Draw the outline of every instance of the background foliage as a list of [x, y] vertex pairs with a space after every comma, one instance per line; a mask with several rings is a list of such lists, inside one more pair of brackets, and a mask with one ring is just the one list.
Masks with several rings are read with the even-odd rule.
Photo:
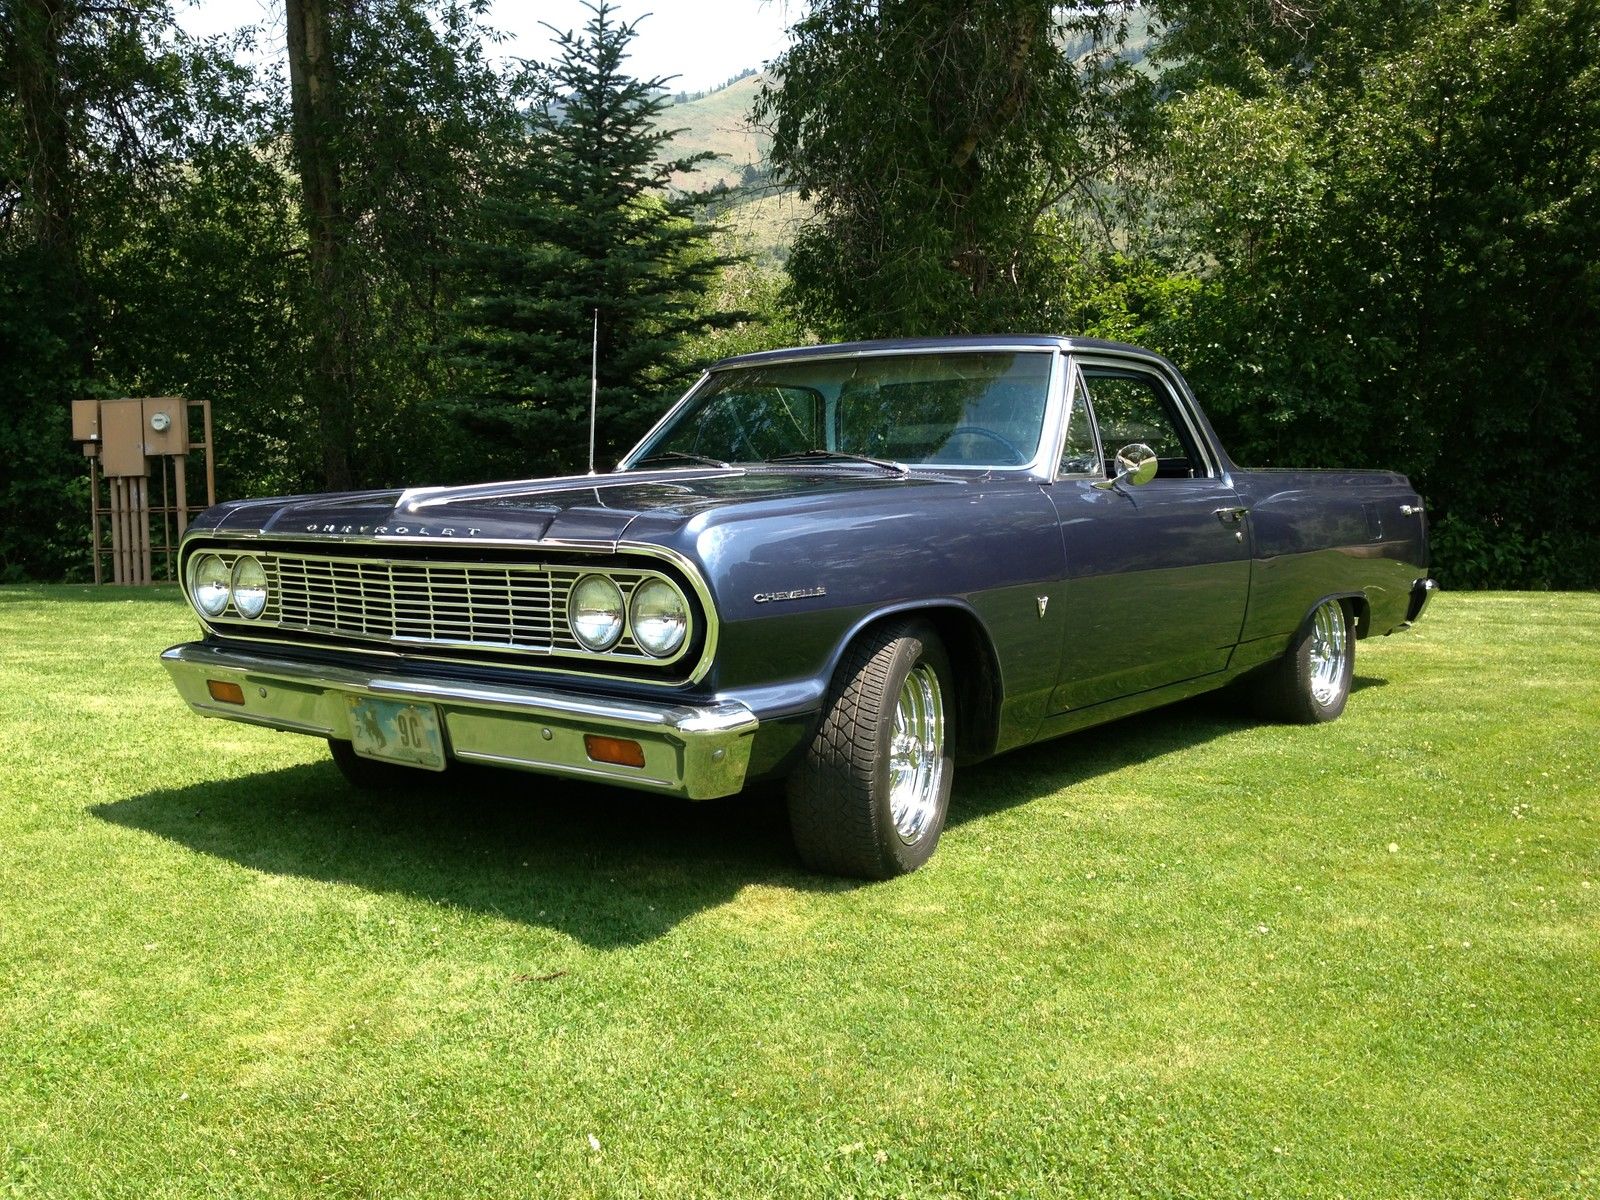
[[[297, 62], [322, 82], [321, 102], [296, 114], [287, 63], [253, 51], [254, 32], [197, 42], [175, 28], [170, 0], [0, 0], [0, 498], [0, 576], [61, 577], [85, 569], [85, 469], [67, 438], [67, 401], [78, 396], [181, 393], [215, 402], [224, 497], [338, 486], [450, 481], [574, 469], [581, 464], [591, 312], [603, 307], [601, 381], [609, 452], [626, 443], [711, 358], [815, 338], [1006, 330], [1100, 334], [1159, 348], [1184, 368], [1237, 460], [1254, 465], [1372, 466], [1407, 471], [1431, 503], [1437, 573], [1450, 585], [1595, 586], [1600, 580], [1594, 404], [1600, 303], [1600, 16], [1593, 0], [1335, 0], [1161, 0], [1063, 5], [1040, 0], [815, 0], [796, 7], [793, 48], [767, 72], [667, 107], [667, 81], [631, 79], [623, 58], [634, 28], [609, 15], [572, 37], [551, 63], [522, 65], [499, 55], [480, 0], [284, 0], [324, 49]], [[697, 194], [732, 181], [745, 193]]]
[[710, 151], [676, 157], [663, 118], [666, 79], [639, 80], [626, 75], [624, 61], [637, 24], [621, 22], [602, 4], [582, 34], [558, 37], [554, 62], [538, 71], [526, 138], [504, 183], [486, 198], [495, 225], [495, 240], [473, 244], [466, 255], [470, 291], [460, 308], [454, 348], [463, 373], [457, 410], [468, 429], [502, 452], [490, 459], [502, 472], [515, 472], [532, 459], [564, 474], [587, 470], [591, 380], [580, 367], [595, 363], [596, 466], [612, 464], [652, 425], [655, 412], [638, 404], [640, 390], [666, 388], [682, 370], [676, 356], [686, 338], [739, 322], [739, 310], [711, 311], [704, 294], [731, 259], [714, 253], [711, 228], [693, 217], [726, 190], [674, 192], [670, 181], [713, 157]]
[[1133, 340], [1166, 352], [1184, 368], [1237, 461], [1251, 465], [1380, 467], [1408, 472], [1430, 501], [1438, 572], [1449, 585], [1593, 586], [1600, 581], [1600, 531], [1591, 501], [1600, 473], [1584, 449], [1594, 444], [1600, 246], [1600, 10], [1589, 0], [1404, 4], [1359, 0], [1296, 8], [1275, 0], [1159, 0], [1148, 10], [1016, 0], [981, 7], [948, 0], [815, 2], [757, 108], [772, 130], [778, 175], [817, 197], [817, 214], [798, 236], [788, 270], [793, 307], [821, 332], [862, 336], [1008, 328], [1062, 330]]

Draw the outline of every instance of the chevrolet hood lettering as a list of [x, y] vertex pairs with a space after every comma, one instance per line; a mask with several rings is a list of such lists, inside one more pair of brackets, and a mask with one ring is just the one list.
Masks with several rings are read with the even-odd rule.
[[315, 534], [329, 534], [363, 536], [456, 537], [478, 537], [483, 531], [479, 527], [457, 527], [430, 528], [425, 526], [387, 525], [314, 524], [304, 526], [304, 532]]
[[796, 470], [771, 471], [669, 469], [508, 483], [246, 500], [216, 506], [196, 522], [196, 531], [409, 541], [470, 540], [501, 545], [549, 543], [593, 547], [664, 535], [702, 514], [733, 505], [771, 503], [806, 504], [833, 494], [887, 488], [948, 487], [948, 481], [887, 479]]

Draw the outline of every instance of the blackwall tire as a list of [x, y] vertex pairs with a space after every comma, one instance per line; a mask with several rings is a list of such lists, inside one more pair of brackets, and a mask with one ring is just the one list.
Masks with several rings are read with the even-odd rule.
[[1350, 694], [1356, 648], [1355, 630], [1348, 607], [1340, 600], [1328, 600], [1319, 605], [1307, 618], [1286, 655], [1251, 681], [1254, 706], [1260, 715], [1274, 721], [1303, 724], [1317, 724], [1337, 719], [1343, 712]]
[[847, 651], [834, 677], [823, 719], [802, 760], [787, 780], [788, 813], [797, 850], [806, 867], [822, 873], [874, 880], [891, 878], [919, 868], [934, 852], [945, 823], [953, 775], [956, 712], [948, 657], [931, 624], [916, 619], [867, 630]]

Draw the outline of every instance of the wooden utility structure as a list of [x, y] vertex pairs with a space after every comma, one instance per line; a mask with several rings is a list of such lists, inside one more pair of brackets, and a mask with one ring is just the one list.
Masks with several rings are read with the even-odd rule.
[[[216, 502], [211, 403], [171, 397], [77, 400], [72, 403], [72, 437], [81, 444], [89, 463], [91, 490], [91, 541], [94, 582], [106, 582], [105, 560], [109, 559], [111, 581], [120, 584], [145, 584], [155, 581], [154, 567], [159, 558], [164, 579], [175, 579], [177, 546], [193, 513]], [[187, 459], [194, 452], [203, 452], [206, 489], [205, 505], [188, 503]], [[198, 425], [200, 440], [191, 440], [190, 430]]]

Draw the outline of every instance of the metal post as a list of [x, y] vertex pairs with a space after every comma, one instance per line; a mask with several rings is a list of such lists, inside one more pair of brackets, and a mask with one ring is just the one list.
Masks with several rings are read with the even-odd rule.
[[596, 437], [597, 403], [598, 326], [598, 309], [594, 309], [591, 376], [591, 400], [589, 438], [589, 475], [596, 475], [596, 455], [595, 451]]

